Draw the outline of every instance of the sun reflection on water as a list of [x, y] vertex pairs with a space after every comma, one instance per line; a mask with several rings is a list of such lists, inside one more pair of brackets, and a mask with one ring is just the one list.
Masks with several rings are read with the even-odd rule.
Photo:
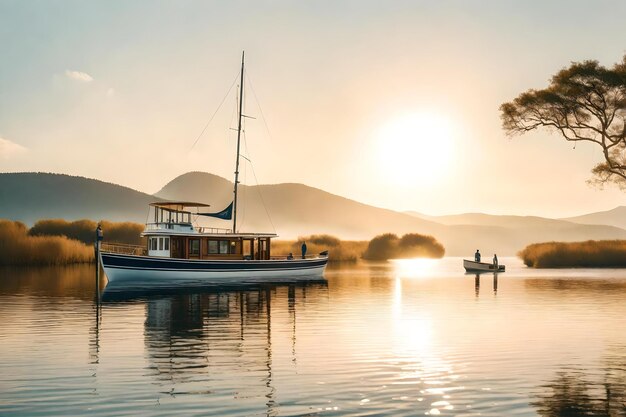
[[394, 266], [396, 276], [404, 278], [420, 278], [429, 276], [434, 272], [439, 261], [438, 259], [420, 258], [413, 259], [401, 259], [391, 260]]
[[[398, 272], [394, 281], [393, 300], [392, 308], [393, 362], [400, 366], [394, 384], [409, 385], [415, 384], [416, 400], [430, 402], [430, 408], [425, 415], [438, 415], [445, 411], [455, 410], [451, 393], [463, 389], [458, 383], [461, 376], [455, 371], [453, 365], [446, 360], [436, 346], [436, 330], [433, 318], [423, 310], [412, 303], [405, 304], [406, 297], [410, 297], [411, 293], [403, 294], [403, 282], [408, 283], [405, 277], [424, 276], [434, 263], [433, 260], [416, 259], [396, 261], [397, 271], [409, 271], [410, 273]], [[407, 400], [406, 396], [399, 400]]]

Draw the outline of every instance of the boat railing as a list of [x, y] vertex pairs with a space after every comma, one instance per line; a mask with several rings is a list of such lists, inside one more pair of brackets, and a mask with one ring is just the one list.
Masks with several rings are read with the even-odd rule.
[[133, 245], [129, 244], [115, 243], [108, 243], [101, 242], [101, 251], [119, 254], [134, 255], [138, 255], [143, 256], [147, 255], [147, 248], [143, 246]]
[[189, 228], [193, 227], [191, 223], [185, 222], [147, 222], [146, 225], [146, 230], [175, 230], [180, 227]]
[[196, 227], [196, 229], [199, 233], [214, 234], [227, 234], [232, 233], [232, 229], [228, 228], [205, 227], [204, 227]]
[[289, 259], [289, 255], [276, 255], [270, 256], [271, 261], [272, 260], [292, 260], [311, 259], [315, 259], [328, 257], [328, 255], [323, 253], [319, 253], [321, 254], [315, 254], [305, 255], [304, 258], [299, 254], [298, 255], [294, 254]]

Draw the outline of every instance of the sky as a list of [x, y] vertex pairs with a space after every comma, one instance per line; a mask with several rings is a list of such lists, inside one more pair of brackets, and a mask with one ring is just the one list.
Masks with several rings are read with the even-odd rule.
[[553, 74], [571, 62], [594, 58], [609, 67], [626, 55], [625, 1], [367, 1], [66, 1], [0, 1], [0, 172], [53, 172], [96, 178], [153, 194], [178, 175], [191, 171], [205, 171], [233, 180], [236, 137], [234, 132], [237, 82], [242, 50], [246, 50], [245, 123], [241, 180], [246, 184], [298, 182], [379, 207], [437, 215], [467, 212], [564, 217], [626, 205], [626, 192], [610, 186], [600, 189], [587, 185], [592, 167], [602, 159], [600, 149], [588, 144], [574, 145], [545, 130], [509, 139], [501, 128], [499, 106], [529, 88], [544, 88]]

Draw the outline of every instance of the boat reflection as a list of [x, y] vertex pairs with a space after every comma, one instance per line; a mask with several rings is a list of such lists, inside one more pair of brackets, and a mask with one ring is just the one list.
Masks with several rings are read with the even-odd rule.
[[[475, 296], [479, 298], [480, 292], [480, 283], [481, 275], [484, 275], [480, 273], [466, 273], [466, 275], [475, 275], [474, 282], [475, 280], [475, 286], [474, 284], [475, 292]], [[498, 273], [489, 273], [493, 275], [493, 294], [497, 296], [498, 288]]]
[[186, 281], [179, 283], [153, 283], [147, 286], [137, 285], [137, 283], [113, 282], [109, 282], [101, 292], [100, 299], [104, 302], [109, 302], [139, 300], [160, 296], [169, 296], [191, 294], [216, 293], [223, 293], [231, 291], [247, 291], [293, 285], [298, 286], [318, 285], [327, 286], [327, 281], [323, 278], [313, 278], [304, 280], [300, 278], [296, 280], [281, 279], [281, 280], [265, 282], [249, 281], [242, 280], [226, 284], [220, 283], [208, 283], [201, 281]]
[[[213, 286], [151, 289], [147, 291], [124, 291], [117, 286], [106, 289], [102, 297], [102, 304], [104, 308], [120, 303], [127, 304], [129, 300], [145, 304], [144, 343], [149, 373], [162, 395], [208, 394], [223, 387], [238, 386], [235, 398], [245, 401], [254, 398], [262, 398], [266, 405], [267, 415], [276, 415], [278, 406], [275, 397], [276, 390], [273, 384], [273, 355], [272, 338], [290, 332], [292, 363], [296, 365], [296, 312], [298, 308], [305, 308], [305, 302], [327, 297], [328, 286], [326, 280], [318, 280], [307, 282]], [[273, 330], [273, 320], [278, 322]], [[245, 374], [245, 381], [240, 379]]]

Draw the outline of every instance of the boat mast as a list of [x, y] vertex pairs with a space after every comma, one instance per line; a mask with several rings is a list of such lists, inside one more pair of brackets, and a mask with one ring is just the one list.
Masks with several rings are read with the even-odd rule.
[[232, 232], [236, 234], [237, 207], [238, 187], [239, 165], [240, 147], [240, 143], [242, 127], [242, 110], [243, 104], [244, 82], [244, 61], [245, 51], [242, 52], [241, 76], [240, 81], [239, 104], [238, 122], [237, 137], [237, 143], [236, 166], [235, 172], [233, 210], [233, 225]]

